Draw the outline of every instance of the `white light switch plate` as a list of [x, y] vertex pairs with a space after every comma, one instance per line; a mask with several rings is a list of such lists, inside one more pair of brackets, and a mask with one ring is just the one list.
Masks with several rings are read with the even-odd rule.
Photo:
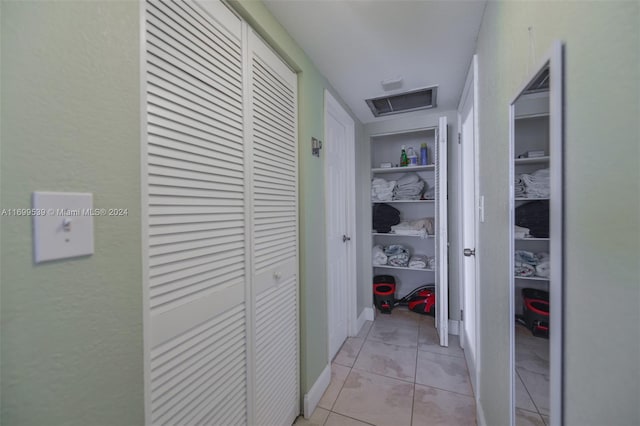
[[33, 192], [33, 202], [34, 214], [33, 218], [34, 230], [34, 255], [36, 263], [54, 260], [90, 255], [94, 254], [94, 238], [92, 209], [93, 205], [91, 193]]

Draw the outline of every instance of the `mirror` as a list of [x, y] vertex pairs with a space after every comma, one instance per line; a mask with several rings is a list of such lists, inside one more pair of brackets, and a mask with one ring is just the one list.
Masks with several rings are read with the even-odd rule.
[[511, 381], [511, 425], [562, 425], [562, 389], [563, 239], [563, 91], [562, 44], [556, 41], [540, 65], [517, 93], [509, 108], [510, 116], [510, 252], [509, 273], [510, 279], [511, 349], [510, 355]]

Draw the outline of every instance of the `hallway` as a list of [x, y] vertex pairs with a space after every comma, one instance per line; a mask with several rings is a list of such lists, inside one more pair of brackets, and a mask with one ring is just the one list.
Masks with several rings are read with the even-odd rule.
[[312, 417], [306, 421], [300, 416], [294, 425], [356, 426], [361, 425], [417, 426], [422, 425], [474, 425], [476, 409], [465, 360], [457, 336], [449, 335], [449, 348], [439, 346], [433, 317], [420, 315], [401, 308], [396, 308], [391, 315], [378, 314], [375, 321], [366, 323], [357, 337], [347, 339], [332, 364], [332, 379]]

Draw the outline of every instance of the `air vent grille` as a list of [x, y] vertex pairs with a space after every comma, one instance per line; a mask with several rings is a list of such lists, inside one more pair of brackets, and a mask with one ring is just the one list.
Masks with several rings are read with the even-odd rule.
[[388, 115], [436, 107], [437, 86], [421, 89], [389, 96], [367, 99], [366, 102], [375, 117]]

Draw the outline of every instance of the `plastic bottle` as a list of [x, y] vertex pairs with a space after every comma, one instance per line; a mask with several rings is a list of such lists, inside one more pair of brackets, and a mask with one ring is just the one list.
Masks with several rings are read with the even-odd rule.
[[420, 152], [420, 164], [423, 165], [428, 165], [428, 160], [427, 145], [426, 143], [422, 143], [421, 145]]
[[405, 145], [402, 145], [402, 148], [400, 162], [400, 166], [403, 167], [407, 166], [408, 162], [407, 156], [405, 148]]
[[413, 148], [414, 147], [410, 147], [409, 146], [407, 156], [408, 154], [408, 166], [417, 166], [418, 164], [418, 157]]

